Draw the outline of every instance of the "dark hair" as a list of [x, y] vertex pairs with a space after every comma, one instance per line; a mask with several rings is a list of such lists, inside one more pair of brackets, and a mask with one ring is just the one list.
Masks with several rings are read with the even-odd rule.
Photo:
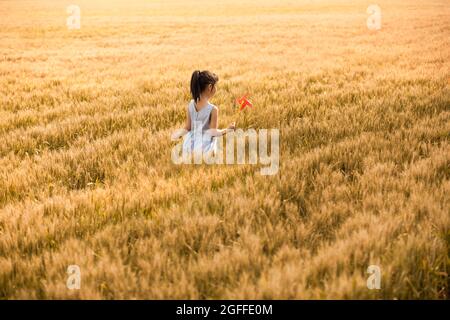
[[192, 97], [196, 103], [200, 98], [200, 94], [205, 90], [207, 86], [211, 84], [214, 87], [216, 83], [217, 83], [219, 79], [217, 75], [207, 70], [203, 71], [202, 71], [197, 70], [193, 72], [191, 79], [190, 88], [192, 96]]

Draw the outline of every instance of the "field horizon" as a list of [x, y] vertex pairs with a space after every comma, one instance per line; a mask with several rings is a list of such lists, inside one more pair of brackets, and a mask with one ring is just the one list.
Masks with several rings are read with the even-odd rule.
[[[40, 0], [36, 1], [0, 1], [0, 200], [0, 299], [449, 299], [450, 189], [450, 8], [447, 1], [376, 1], [382, 14], [380, 30], [368, 30], [368, 1], [319, 0], [315, 1], [262, 0], [200, 1], [87, 0], [67, 1]], [[193, 70], [210, 70], [220, 76], [213, 102], [220, 109], [219, 126], [224, 127], [236, 119], [238, 128], [278, 129], [280, 133], [280, 157], [277, 175], [260, 175], [261, 165], [175, 165], [171, 160], [171, 132], [183, 126], [190, 97], [189, 82]], [[66, 24], [70, 4], [81, 7], [81, 29], [69, 30]], [[368, 266], [380, 266], [381, 289], [367, 288]], [[81, 273], [80, 289], [68, 289], [68, 266], [77, 265]], [[248, 93], [254, 107], [236, 114], [236, 98]]]

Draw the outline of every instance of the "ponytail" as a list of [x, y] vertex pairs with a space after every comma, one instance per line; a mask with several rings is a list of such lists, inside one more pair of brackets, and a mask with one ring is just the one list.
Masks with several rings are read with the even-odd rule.
[[194, 100], [194, 102], [197, 102], [200, 98], [200, 94], [201, 94], [200, 90], [200, 86], [199, 81], [200, 72], [199, 70], [195, 70], [192, 75], [190, 87], [192, 96]]
[[200, 98], [201, 94], [206, 88], [209, 84], [212, 84], [213, 86], [217, 83], [219, 79], [217, 75], [208, 71], [205, 71], [195, 70], [192, 75], [191, 80], [190, 87], [191, 93], [195, 103], [197, 103]]

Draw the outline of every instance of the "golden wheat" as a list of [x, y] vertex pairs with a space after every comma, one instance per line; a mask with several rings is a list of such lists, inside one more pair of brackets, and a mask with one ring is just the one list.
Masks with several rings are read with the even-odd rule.
[[[376, 1], [382, 10], [382, 29], [374, 32], [366, 27], [367, 1], [247, 1], [75, 1], [81, 7], [81, 30], [67, 30], [66, 24], [68, 1], [0, 1], [0, 233], [0, 298], [92, 298], [96, 299], [167, 298], [307, 298], [368, 299], [448, 298], [450, 178], [450, 100], [448, 86], [450, 59], [450, 9], [447, 1]], [[238, 118], [239, 128], [280, 128], [280, 170], [276, 176], [260, 176], [258, 165], [176, 165], [171, 162], [171, 132], [182, 126], [189, 97], [189, 77], [194, 69], [209, 69], [221, 77], [213, 103], [219, 106], [221, 127], [236, 119], [235, 98], [248, 92], [255, 107]], [[382, 273], [381, 290], [369, 290], [366, 285], [368, 265], [379, 265]], [[68, 265], [81, 267], [81, 290], [67, 289]]]

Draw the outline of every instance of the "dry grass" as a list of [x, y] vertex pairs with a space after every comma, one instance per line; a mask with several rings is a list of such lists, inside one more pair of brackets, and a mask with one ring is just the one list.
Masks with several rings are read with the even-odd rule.
[[[0, 1], [0, 297], [5, 298], [343, 298], [448, 298], [450, 158], [450, 104], [448, 84], [450, 62], [450, 10], [447, 1], [377, 1], [383, 11], [382, 31], [372, 33], [366, 27], [368, 1], [228, 1], [226, 5], [221, 1], [74, 1], [82, 10], [82, 30], [70, 31], [65, 27], [67, 1]], [[170, 159], [170, 133], [183, 123], [191, 72], [196, 68], [213, 70], [221, 79], [214, 102], [220, 109], [222, 127], [234, 119], [233, 102], [238, 95], [249, 92], [255, 107], [237, 125], [281, 129], [280, 172], [275, 176], [260, 176], [258, 166], [175, 166]], [[367, 290], [365, 269], [371, 264], [382, 267], [382, 290]], [[82, 271], [81, 291], [66, 289], [67, 265], [78, 264]]]

